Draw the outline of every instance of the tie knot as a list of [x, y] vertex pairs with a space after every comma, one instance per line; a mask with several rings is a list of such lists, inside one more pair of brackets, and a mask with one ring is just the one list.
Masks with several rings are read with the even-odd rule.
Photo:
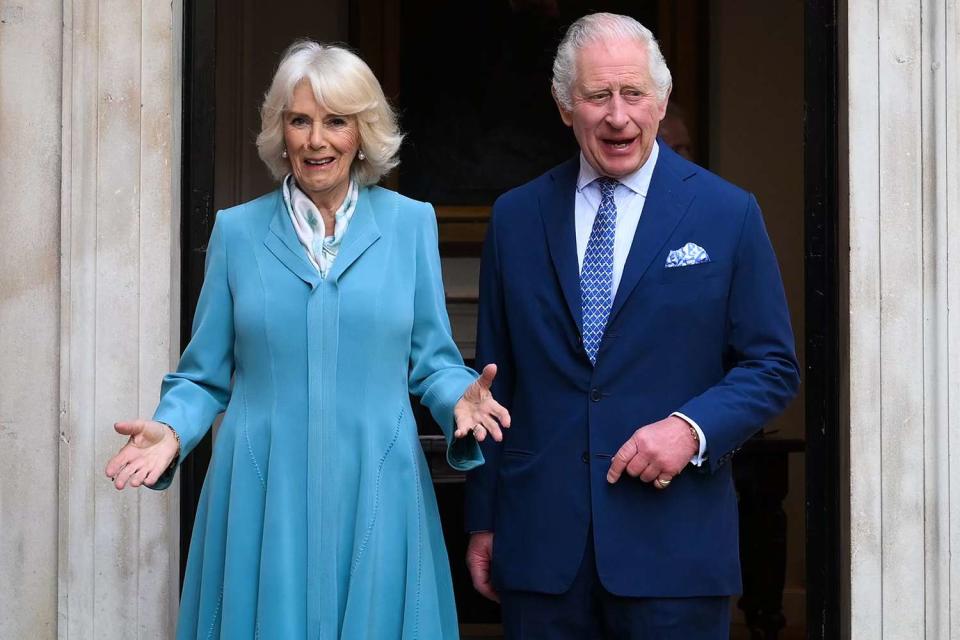
[[616, 188], [620, 183], [615, 179], [607, 177], [599, 177], [595, 182], [600, 187], [602, 198], [609, 198], [613, 197]]

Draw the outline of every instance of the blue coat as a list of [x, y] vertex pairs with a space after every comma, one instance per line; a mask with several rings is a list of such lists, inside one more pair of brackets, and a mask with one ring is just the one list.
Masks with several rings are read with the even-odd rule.
[[[712, 596], [740, 591], [736, 497], [728, 462], [733, 452], [785, 406], [798, 389], [798, 367], [779, 269], [754, 197], [683, 159], [663, 144], [594, 368], [582, 347], [579, 275], [574, 226], [574, 194], [579, 165], [576, 158], [502, 196], [495, 204], [482, 259], [477, 364], [499, 363], [493, 393], [511, 412], [512, 425], [501, 444], [483, 443], [487, 464], [468, 475], [467, 529], [494, 531], [493, 579], [498, 587], [553, 593], [565, 592], [576, 574], [592, 525], [599, 578], [607, 590], [617, 595], [641, 597]], [[614, 486], [605, 480], [612, 456], [638, 427], [663, 419], [677, 410], [697, 421], [706, 436], [708, 461], [702, 471], [689, 466], [663, 492], [625, 474]], [[691, 242], [704, 247], [712, 261], [692, 266], [665, 268], [668, 253]]]
[[[420, 396], [451, 442], [453, 406], [476, 375], [464, 366], [449, 329], [441, 278], [435, 217], [431, 207], [381, 188], [361, 188], [357, 208], [328, 277], [322, 280], [301, 249], [279, 191], [218, 214], [208, 249], [205, 279], [194, 321], [193, 336], [176, 373], [166, 376], [155, 419], [173, 425], [182, 439], [182, 460], [205, 434], [217, 414], [225, 410], [199, 503], [182, 594], [177, 638], [458, 638], [450, 571], [432, 485], [409, 402], [409, 394]], [[447, 458], [456, 469], [470, 469], [483, 461], [476, 442], [471, 437], [451, 444]]]

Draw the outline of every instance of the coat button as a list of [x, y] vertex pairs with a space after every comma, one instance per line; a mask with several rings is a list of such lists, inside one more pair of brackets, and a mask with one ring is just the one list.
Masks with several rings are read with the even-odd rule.
[[588, 452], [583, 452], [581, 456], [581, 461], [586, 464], [589, 463], [589, 456]]
[[594, 402], [599, 402], [601, 398], [601, 393], [599, 389], [595, 388], [591, 390], [590, 395], [590, 399]]

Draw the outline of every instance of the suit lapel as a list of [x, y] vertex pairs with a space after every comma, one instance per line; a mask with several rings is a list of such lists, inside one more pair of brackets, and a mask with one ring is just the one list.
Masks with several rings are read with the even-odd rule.
[[274, 214], [264, 241], [265, 246], [283, 265], [313, 288], [317, 287], [320, 281], [319, 273], [306, 256], [305, 250], [301, 244], [291, 221], [280, 190], [276, 190], [275, 196]]
[[582, 314], [576, 242], [574, 208], [579, 159], [576, 157], [558, 167], [550, 174], [554, 184], [540, 195], [540, 209], [546, 235], [549, 252], [565, 300], [579, 331], [582, 331]]
[[[364, 187], [359, 190], [357, 206], [344, 235], [340, 249], [327, 276], [337, 282], [345, 271], [375, 242], [380, 238], [380, 232], [374, 209], [371, 203], [371, 188]], [[396, 194], [392, 194], [395, 203], [397, 198]]]
[[659, 157], [651, 181], [644, 206], [624, 268], [608, 321], [608, 327], [665, 244], [687, 211], [693, 199], [692, 190], [683, 179], [690, 176], [678, 173], [679, 167], [671, 151], [661, 144]]

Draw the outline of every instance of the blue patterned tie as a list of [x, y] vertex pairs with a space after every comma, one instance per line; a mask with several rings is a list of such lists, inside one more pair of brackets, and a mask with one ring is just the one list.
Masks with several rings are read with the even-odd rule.
[[581, 296], [583, 320], [583, 344], [591, 363], [595, 364], [597, 354], [604, 332], [612, 304], [613, 256], [617, 211], [614, 196], [615, 189], [619, 182], [613, 179], [604, 177], [595, 181], [600, 188], [602, 196], [589, 238], [581, 271]]

